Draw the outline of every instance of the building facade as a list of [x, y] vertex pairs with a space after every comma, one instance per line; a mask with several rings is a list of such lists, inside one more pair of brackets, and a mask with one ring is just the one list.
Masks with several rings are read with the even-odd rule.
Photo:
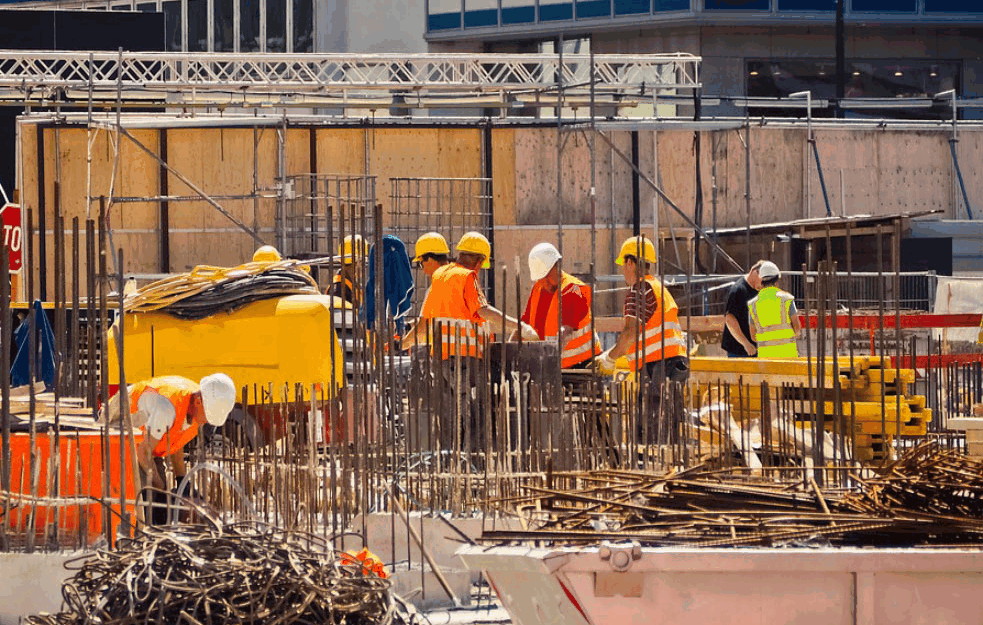
[[[743, 105], [725, 98], [747, 96], [780, 97], [808, 90], [818, 99], [835, 97], [835, 0], [429, 0], [427, 8], [427, 39], [434, 50], [535, 51], [546, 42], [587, 38], [596, 53], [687, 52], [703, 56], [702, 75], [705, 96], [724, 96], [725, 100], [708, 114], [744, 115]], [[954, 88], [960, 97], [983, 97], [983, 3], [964, 0], [845, 0], [845, 98], [929, 98]], [[901, 117], [943, 117], [951, 114], [944, 106], [922, 103], [908, 111], [897, 110]], [[969, 111], [963, 111], [963, 117], [976, 117]]]
[[160, 12], [165, 15], [167, 50], [172, 51], [201, 52], [261, 52], [284, 53], [333, 52], [426, 52], [424, 35], [426, 18], [424, 0], [262, 0], [0, 0], [0, 7], [114, 11]]

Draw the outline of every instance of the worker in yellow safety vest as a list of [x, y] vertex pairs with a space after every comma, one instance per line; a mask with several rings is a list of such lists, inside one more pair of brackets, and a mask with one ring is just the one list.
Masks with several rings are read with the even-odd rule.
[[236, 402], [237, 393], [233, 381], [222, 372], [203, 377], [198, 383], [181, 376], [160, 376], [139, 382], [129, 387], [130, 414], [134, 427], [143, 427], [144, 436], [137, 449], [137, 460], [147, 479], [145, 483], [157, 489], [153, 494], [152, 521], [157, 524], [167, 521], [167, 513], [164, 507], [168, 499], [165, 493], [158, 492], [166, 488], [165, 458], [169, 459], [175, 480], [174, 491], [187, 473], [184, 456], [184, 447], [198, 435], [201, 426], [207, 424], [217, 427], [224, 425]]
[[[680, 385], [689, 379], [689, 366], [685, 339], [679, 321], [679, 309], [672, 295], [652, 273], [657, 261], [655, 246], [647, 237], [639, 235], [628, 238], [622, 245], [615, 263], [620, 266], [628, 289], [623, 310], [623, 327], [614, 346], [594, 359], [602, 371], [613, 370], [617, 358], [624, 356], [633, 370], [643, 372], [639, 399], [644, 411], [636, 422], [636, 434], [652, 442], [668, 443], [678, 421], [682, 419], [683, 405]], [[672, 387], [668, 406], [663, 407], [662, 401], [668, 382], [678, 383]]]
[[359, 282], [362, 277], [361, 272], [367, 253], [367, 245], [362, 236], [358, 234], [345, 236], [337, 252], [342, 264], [340, 270], [333, 276], [331, 285], [326, 289], [326, 294], [341, 298], [357, 308], [362, 304], [362, 288]]
[[[579, 368], [591, 362], [594, 356], [602, 352], [600, 342], [592, 327], [591, 303], [592, 293], [590, 287], [580, 280], [560, 269], [561, 254], [551, 243], [543, 242], [534, 246], [528, 256], [530, 279], [534, 281], [522, 318], [523, 322], [530, 324], [542, 340], [557, 339], [561, 344], [560, 362], [562, 368]], [[559, 319], [562, 311], [562, 323]]]
[[777, 284], [781, 277], [780, 269], [772, 262], [766, 261], [759, 266], [758, 270], [761, 286], [757, 296], [748, 302], [749, 317], [752, 340], [757, 343], [758, 358], [798, 358], [796, 338], [801, 330], [793, 295], [778, 288]]

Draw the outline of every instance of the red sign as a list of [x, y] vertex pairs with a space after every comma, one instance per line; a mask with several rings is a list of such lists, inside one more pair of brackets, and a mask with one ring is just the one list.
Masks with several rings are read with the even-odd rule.
[[3, 245], [8, 251], [9, 267], [10, 273], [19, 273], [22, 267], [22, 256], [23, 240], [21, 214], [21, 209], [19, 205], [7, 203], [0, 210], [0, 223], [2, 223], [2, 235]]

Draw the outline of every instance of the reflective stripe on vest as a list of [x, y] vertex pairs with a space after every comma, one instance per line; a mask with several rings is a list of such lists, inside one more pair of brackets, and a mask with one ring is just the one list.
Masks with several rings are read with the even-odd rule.
[[467, 356], [479, 358], [483, 357], [485, 348], [488, 338], [487, 330], [481, 325], [471, 321], [444, 317], [430, 319], [431, 342], [435, 343], [438, 339], [441, 349], [441, 358], [446, 359], [451, 356]]
[[437, 269], [431, 278], [431, 285], [420, 316], [428, 322], [429, 342], [433, 345], [440, 341], [440, 358], [446, 359], [452, 356], [460, 356], [483, 357], [488, 331], [480, 317], [470, 311], [464, 295], [469, 282], [477, 273], [454, 262]]
[[[594, 333], [592, 342], [590, 329], [592, 317], [590, 312], [591, 302], [591, 291], [584, 282], [564, 272], [561, 276], [560, 289], [551, 297], [545, 321], [542, 339], [547, 339], [558, 336], [559, 314], [559, 295], [575, 288], [586, 301], [587, 313], [576, 325], [573, 332], [569, 334], [561, 352], [561, 368], [573, 367], [602, 352], [599, 337]], [[541, 279], [535, 283], [530, 294], [529, 318], [533, 323], [538, 317], [538, 308], [544, 284]]]
[[181, 451], [185, 445], [196, 437], [199, 431], [199, 424], [193, 421], [188, 424], [187, 415], [190, 405], [191, 396], [200, 390], [198, 384], [180, 376], [158, 376], [147, 381], [135, 384], [130, 390], [130, 409], [131, 413], [138, 411], [138, 401], [140, 397], [147, 389], [151, 389], [170, 401], [175, 409], [175, 421], [154, 448], [152, 454], [156, 457], [165, 457]]
[[773, 286], [762, 289], [748, 304], [750, 321], [754, 325], [759, 358], [785, 358], [798, 356], [794, 327], [791, 318], [791, 307], [794, 300], [792, 295]]
[[686, 355], [686, 344], [678, 318], [678, 306], [668, 290], [664, 290], [662, 284], [652, 276], [647, 276], [643, 279], [651, 286], [655, 295], [657, 307], [649, 319], [639, 339], [626, 356], [630, 366], [634, 369], [641, 369], [645, 363], [658, 361], [673, 357]]

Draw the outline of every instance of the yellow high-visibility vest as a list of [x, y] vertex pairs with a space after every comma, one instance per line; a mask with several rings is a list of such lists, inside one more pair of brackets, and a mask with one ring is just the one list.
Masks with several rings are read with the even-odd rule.
[[748, 302], [750, 320], [756, 331], [757, 354], [759, 358], [794, 358], [798, 356], [795, 333], [791, 318], [791, 309], [794, 299], [792, 295], [773, 286], [761, 289], [757, 296]]

